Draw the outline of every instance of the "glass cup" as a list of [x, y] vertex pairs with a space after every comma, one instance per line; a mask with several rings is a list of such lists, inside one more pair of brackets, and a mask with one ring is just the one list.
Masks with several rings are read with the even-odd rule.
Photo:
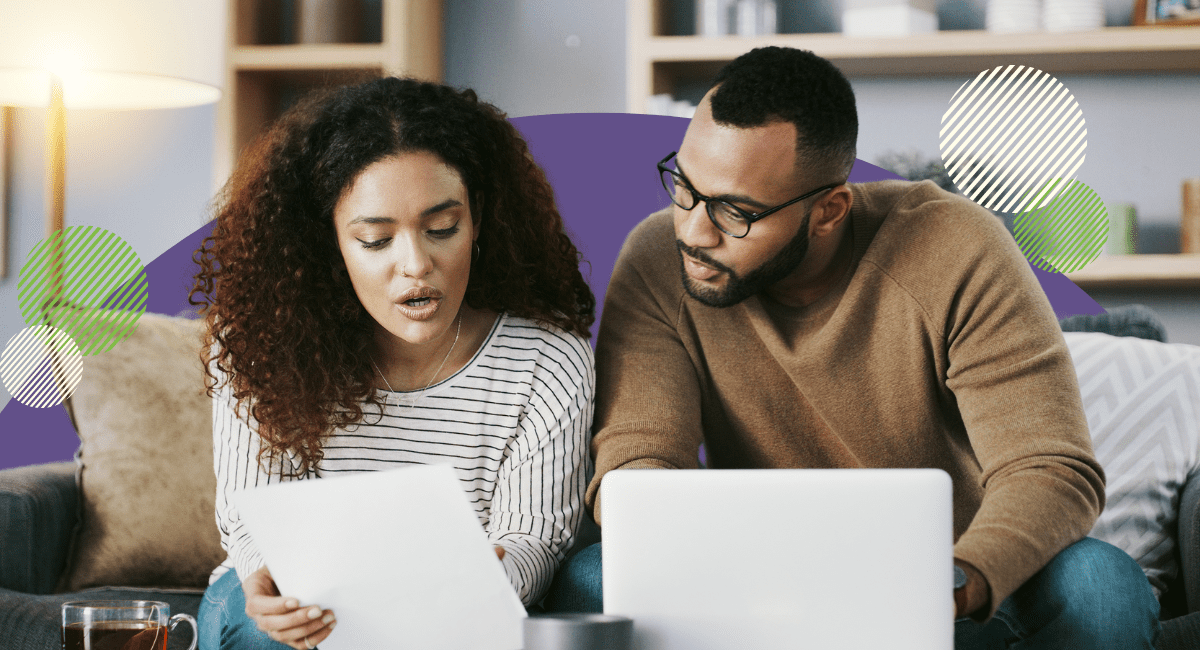
[[95, 650], [101, 648], [116, 650], [166, 650], [168, 629], [173, 629], [181, 621], [186, 621], [192, 626], [193, 637], [189, 650], [196, 650], [198, 629], [194, 618], [186, 614], [171, 616], [169, 603], [154, 601], [111, 601], [77, 601], [64, 603], [62, 607], [62, 649], [67, 650]]

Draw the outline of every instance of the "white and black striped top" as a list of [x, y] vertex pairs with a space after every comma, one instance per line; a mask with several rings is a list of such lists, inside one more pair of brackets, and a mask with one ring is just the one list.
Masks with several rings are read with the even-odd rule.
[[[323, 443], [324, 459], [301, 480], [339, 473], [373, 471], [422, 464], [448, 464], [454, 467], [490, 541], [506, 549], [503, 565], [522, 602], [529, 606], [541, 598], [581, 523], [583, 494], [592, 471], [588, 445], [592, 420], [595, 376], [592, 348], [583, 338], [518, 317], [501, 315], [476, 355], [463, 369], [425, 391], [383, 392], [387, 403], [381, 419], [369, 406], [363, 423], [332, 432]], [[265, 470], [256, 461], [259, 443], [253, 422], [236, 414], [228, 385], [214, 397], [214, 465], [217, 478], [216, 517], [228, 558], [212, 575], [213, 581], [231, 567], [244, 577], [264, 564], [228, 497], [234, 491], [290, 479], [278, 460]]]

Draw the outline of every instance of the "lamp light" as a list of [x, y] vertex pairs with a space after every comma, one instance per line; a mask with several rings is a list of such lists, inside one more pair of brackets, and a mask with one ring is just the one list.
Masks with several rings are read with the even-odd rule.
[[226, 0], [0, 0], [0, 106], [48, 107], [46, 138], [46, 236], [63, 228], [66, 144], [66, 108], [124, 109], [179, 108], [218, 101], [224, 76]]

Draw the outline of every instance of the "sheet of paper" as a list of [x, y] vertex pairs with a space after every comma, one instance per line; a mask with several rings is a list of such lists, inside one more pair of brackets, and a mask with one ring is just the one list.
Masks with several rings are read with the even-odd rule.
[[284, 483], [237, 492], [232, 499], [282, 593], [333, 610], [339, 623], [328, 639], [320, 644], [321, 650], [365, 650], [402, 647], [429, 650], [518, 650], [523, 646], [522, 629], [525, 612], [460, 485], [454, 470], [447, 466], [424, 466]]

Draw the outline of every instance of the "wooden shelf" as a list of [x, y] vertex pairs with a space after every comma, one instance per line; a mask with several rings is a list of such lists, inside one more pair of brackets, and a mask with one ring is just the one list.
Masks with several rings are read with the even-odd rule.
[[320, 44], [265, 44], [260, 39], [260, 24], [276, 27], [278, 4], [264, 0], [227, 0], [229, 21], [226, 51], [226, 87], [218, 112], [217, 136], [219, 144], [214, 160], [214, 177], [218, 190], [228, 176], [240, 152], [262, 128], [276, 118], [296, 99], [309, 90], [333, 84], [351, 83], [382, 74], [404, 74], [437, 81], [442, 79], [442, 0], [381, 0], [381, 42]]
[[[975, 61], [984, 57], [994, 67], [997, 57], [1035, 57], [1046, 60], [1045, 71], [1200, 70], [1200, 27], [1115, 27], [1085, 32], [1063, 33], [995, 34], [980, 30], [948, 31], [905, 37], [854, 38], [835, 34], [793, 34], [751, 38], [727, 37], [660, 36], [649, 38], [646, 54], [652, 61], [728, 61], [754, 47], [777, 45], [810, 50], [837, 63], [848, 74], [914, 74], [978, 72]], [[915, 71], [909, 67], [915, 64], [921, 68]]]
[[1181, 254], [1177, 255], [1132, 255], [1100, 257], [1079, 271], [1066, 275], [1082, 289], [1171, 288], [1183, 288], [1200, 289], [1200, 254]]
[[971, 75], [1003, 63], [1028, 65], [1050, 73], [1079, 72], [1175, 72], [1200, 71], [1200, 26], [1162, 27], [1114, 27], [1084, 32], [1058, 33], [995, 34], [984, 31], [948, 31], [904, 37], [854, 38], [836, 34], [788, 34], [749, 38], [735, 37], [660, 36], [654, 20], [661, 8], [654, 0], [629, 0], [629, 53], [627, 77], [627, 102], [630, 112], [644, 112], [648, 95], [673, 91], [678, 84], [709, 80], [720, 66], [754, 47], [776, 45], [810, 50], [832, 61], [849, 76], [892, 76]]
[[388, 63], [388, 52], [382, 44], [324, 44], [320, 45], [277, 45], [239, 46], [231, 52], [232, 65], [239, 71], [252, 70], [311, 70], [333, 68], [384, 68]]

